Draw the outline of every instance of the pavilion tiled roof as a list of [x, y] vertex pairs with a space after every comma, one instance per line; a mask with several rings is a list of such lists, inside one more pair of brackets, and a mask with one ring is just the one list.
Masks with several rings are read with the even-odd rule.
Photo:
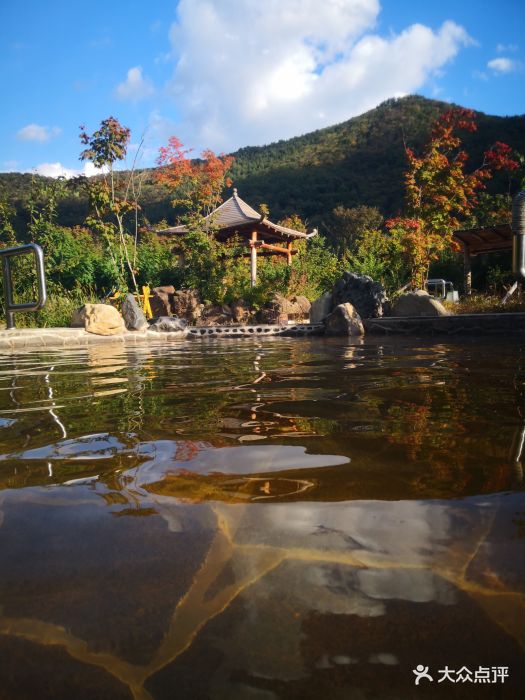
[[512, 232], [510, 224], [500, 224], [498, 225], [486, 226], [470, 229], [459, 230], [453, 233], [453, 238], [463, 244], [471, 255], [475, 255], [483, 253], [504, 251], [512, 248]]
[[[232, 196], [205, 218], [206, 221], [210, 221], [221, 230], [232, 229], [250, 224], [257, 224], [269, 229], [286, 237], [303, 238], [309, 238], [317, 232], [315, 231], [309, 234], [285, 227], [274, 223], [259, 213], [242, 199], [239, 196], [235, 188]], [[185, 233], [186, 228], [183, 224], [158, 231], [158, 233], [164, 235]]]

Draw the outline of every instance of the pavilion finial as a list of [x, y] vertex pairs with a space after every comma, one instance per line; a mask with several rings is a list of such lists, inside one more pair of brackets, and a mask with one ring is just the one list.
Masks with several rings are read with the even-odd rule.
[[238, 195], [237, 190], [237, 188], [233, 188], [233, 196], [237, 196]]

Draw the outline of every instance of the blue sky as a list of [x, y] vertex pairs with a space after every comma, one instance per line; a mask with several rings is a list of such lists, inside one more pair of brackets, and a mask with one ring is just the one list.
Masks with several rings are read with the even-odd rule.
[[2, 0], [0, 7], [0, 73], [3, 92], [0, 139], [0, 171], [38, 171], [47, 174], [80, 172], [78, 128], [83, 123], [91, 133], [105, 117], [113, 115], [132, 130], [131, 156], [144, 134], [141, 165], [153, 165], [158, 147], [174, 133], [197, 154], [205, 147], [227, 152], [245, 145], [258, 145], [304, 133], [348, 119], [391, 97], [415, 92], [497, 115], [525, 113], [525, 3], [516, 0], [415, 2], [411, 0], [186, 0], [175, 2], [152, 0], [148, 3], [94, 0], [87, 4], [61, 0]]

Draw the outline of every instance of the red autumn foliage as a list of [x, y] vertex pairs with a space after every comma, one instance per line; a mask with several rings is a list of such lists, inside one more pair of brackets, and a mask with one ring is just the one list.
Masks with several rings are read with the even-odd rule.
[[516, 170], [520, 167], [518, 161], [513, 156], [513, 151], [509, 145], [499, 141], [497, 141], [492, 147], [485, 152], [485, 159], [489, 167], [494, 171], [505, 170], [511, 171]]
[[157, 161], [159, 168], [157, 176], [159, 182], [166, 185], [174, 192], [174, 204], [182, 204], [189, 209], [196, 208], [208, 214], [218, 205], [223, 188], [231, 186], [231, 180], [227, 175], [233, 162], [233, 157], [222, 154], [217, 155], [210, 149], [203, 150], [201, 160], [192, 160], [188, 157], [192, 149], [185, 149], [182, 143], [175, 135], [168, 140], [168, 146], [159, 148], [159, 154]]
[[419, 288], [424, 285], [430, 262], [438, 257], [445, 248], [454, 246], [452, 235], [473, 213], [479, 202], [478, 193], [486, 188], [486, 181], [490, 179], [495, 171], [504, 170], [512, 171], [520, 167], [509, 145], [497, 142], [485, 152], [482, 165], [469, 173], [465, 171], [468, 155], [462, 146], [458, 131], [476, 132], [477, 128], [474, 111], [462, 108], [455, 108], [449, 110], [439, 117], [432, 130], [430, 138], [421, 156], [416, 155], [410, 147], [405, 148], [408, 165], [405, 175], [406, 197], [406, 214], [387, 221], [385, 226], [399, 239], [411, 270], [411, 284]]

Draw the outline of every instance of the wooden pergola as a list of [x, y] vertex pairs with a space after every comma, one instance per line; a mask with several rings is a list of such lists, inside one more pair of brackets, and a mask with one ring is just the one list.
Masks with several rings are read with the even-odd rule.
[[[239, 237], [249, 250], [251, 262], [251, 286], [255, 286], [257, 279], [257, 256], [279, 255], [286, 257], [288, 266], [292, 264], [292, 256], [298, 252], [293, 247], [293, 241], [308, 239], [317, 234], [316, 229], [309, 233], [305, 233], [276, 224], [269, 220], [265, 215], [258, 212], [243, 200], [239, 196], [235, 188], [232, 196], [205, 218], [205, 222], [209, 222], [214, 227], [217, 240], [224, 242], [235, 236]], [[158, 231], [159, 235], [168, 237], [182, 235], [187, 231], [183, 224]]]
[[472, 286], [471, 263], [471, 258], [480, 254], [506, 251], [512, 249], [512, 232], [510, 224], [502, 224], [500, 225], [490, 226], [456, 231], [452, 236], [456, 241], [461, 244], [463, 250], [464, 270], [464, 285], [466, 294], [471, 294]]

